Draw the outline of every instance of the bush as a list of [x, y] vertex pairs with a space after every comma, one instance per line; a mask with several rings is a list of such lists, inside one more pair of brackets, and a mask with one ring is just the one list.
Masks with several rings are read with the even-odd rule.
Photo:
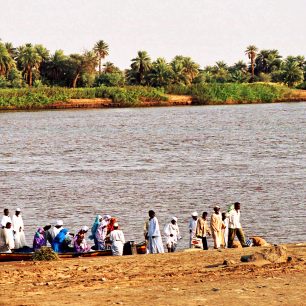
[[42, 248], [34, 252], [33, 257], [32, 259], [35, 261], [49, 261], [58, 260], [59, 258], [57, 254], [51, 248], [47, 247], [42, 247]]

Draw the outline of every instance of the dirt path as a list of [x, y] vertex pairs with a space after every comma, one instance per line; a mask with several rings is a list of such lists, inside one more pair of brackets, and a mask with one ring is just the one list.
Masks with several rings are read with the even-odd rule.
[[[82, 258], [55, 262], [32, 262], [8, 263], [0, 265], [0, 305], [121, 305], [249, 305], [306, 305], [305, 285], [306, 281], [306, 243], [297, 245], [288, 245], [288, 255], [292, 257], [291, 261], [286, 263], [265, 265], [245, 263], [240, 262], [241, 255], [253, 253], [263, 248], [234, 249], [219, 251], [214, 250], [204, 251], [193, 251], [170, 254], [152, 255], [144, 255], [87, 259]], [[222, 265], [225, 259], [233, 261], [229, 266]]]

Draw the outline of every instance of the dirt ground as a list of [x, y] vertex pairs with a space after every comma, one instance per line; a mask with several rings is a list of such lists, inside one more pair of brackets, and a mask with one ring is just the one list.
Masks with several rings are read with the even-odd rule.
[[[0, 263], [0, 305], [174, 305], [306, 305], [306, 243], [287, 245], [288, 254], [291, 258], [290, 262], [266, 264], [262, 262], [252, 263], [240, 263], [240, 256], [266, 250], [268, 248], [256, 247], [242, 249], [212, 250], [205, 251], [199, 250], [179, 252], [171, 254], [141, 255], [118, 257], [83, 258], [62, 260], [55, 262], [26, 262]], [[224, 266], [224, 260], [228, 260], [229, 264]]]

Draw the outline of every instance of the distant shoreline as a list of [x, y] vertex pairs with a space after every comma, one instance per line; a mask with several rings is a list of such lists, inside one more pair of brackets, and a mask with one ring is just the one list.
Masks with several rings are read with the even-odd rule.
[[[167, 95], [168, 99], [167, 101], [163, 101], [145, 100], [138, 103], [133, 107], [167, 107], [178, 106], [213, 105], [227, 105], [250, 104], [288, 103], [306, 102], [306, 91], [300, 90], [295, 90], [295, 95], [291, 97], [285, 98], [271, 102], [253, 101], [236, 101], [230, 100], [223, 102], [209, 102], [205, 104], [198, 103], [196, 98], [188, 95]], [[31, 110], [35, 111], [40, 110], [52, 110], [75, 109], [88, 109], [111, 108], [126, 108], [131, 106], [122, 105], [118, 102], [114, 102], [110, 99], [106, 98], [93, 98], [89, 99], [69, 99], [66, 101], [60, 101], [56, 102], [46, 105], [27, 107], [20, 107], [12, 106], [0, 107], [0, 111], [27, 111]]]

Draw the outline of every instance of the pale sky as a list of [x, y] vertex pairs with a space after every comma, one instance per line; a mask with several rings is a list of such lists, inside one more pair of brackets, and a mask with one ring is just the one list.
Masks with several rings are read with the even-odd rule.
[[28, 42], [44, 44], [52, 53], [57, 49], [63, 49], [66, 54], [79, 53], [87, 49], [91, 49], [96, 41], [101, 39], [107, 42], [110, 48], [110, 55], [106, 60], [111, 61], [121, 68], [129, 68], [130, 60], [135, 57], [138, 50], [146, 50], [153, 60], [159, 57], [164, 57], [169, 61], [176, 55], [190, 56], [202, 66], [213, 65], [216, 61], [223, 60], [230, 65], [241, 59], [247, 61], [244, 51], [247, 45], [254, 44], [260, 49], [278, 49], [283, 56], [292, 55], [306, 55], [306, 0], [155, 0], [149, 1], [141, 0], [0, 0], [0, 38], [4, 41], [8, 41], [17, 46]]

